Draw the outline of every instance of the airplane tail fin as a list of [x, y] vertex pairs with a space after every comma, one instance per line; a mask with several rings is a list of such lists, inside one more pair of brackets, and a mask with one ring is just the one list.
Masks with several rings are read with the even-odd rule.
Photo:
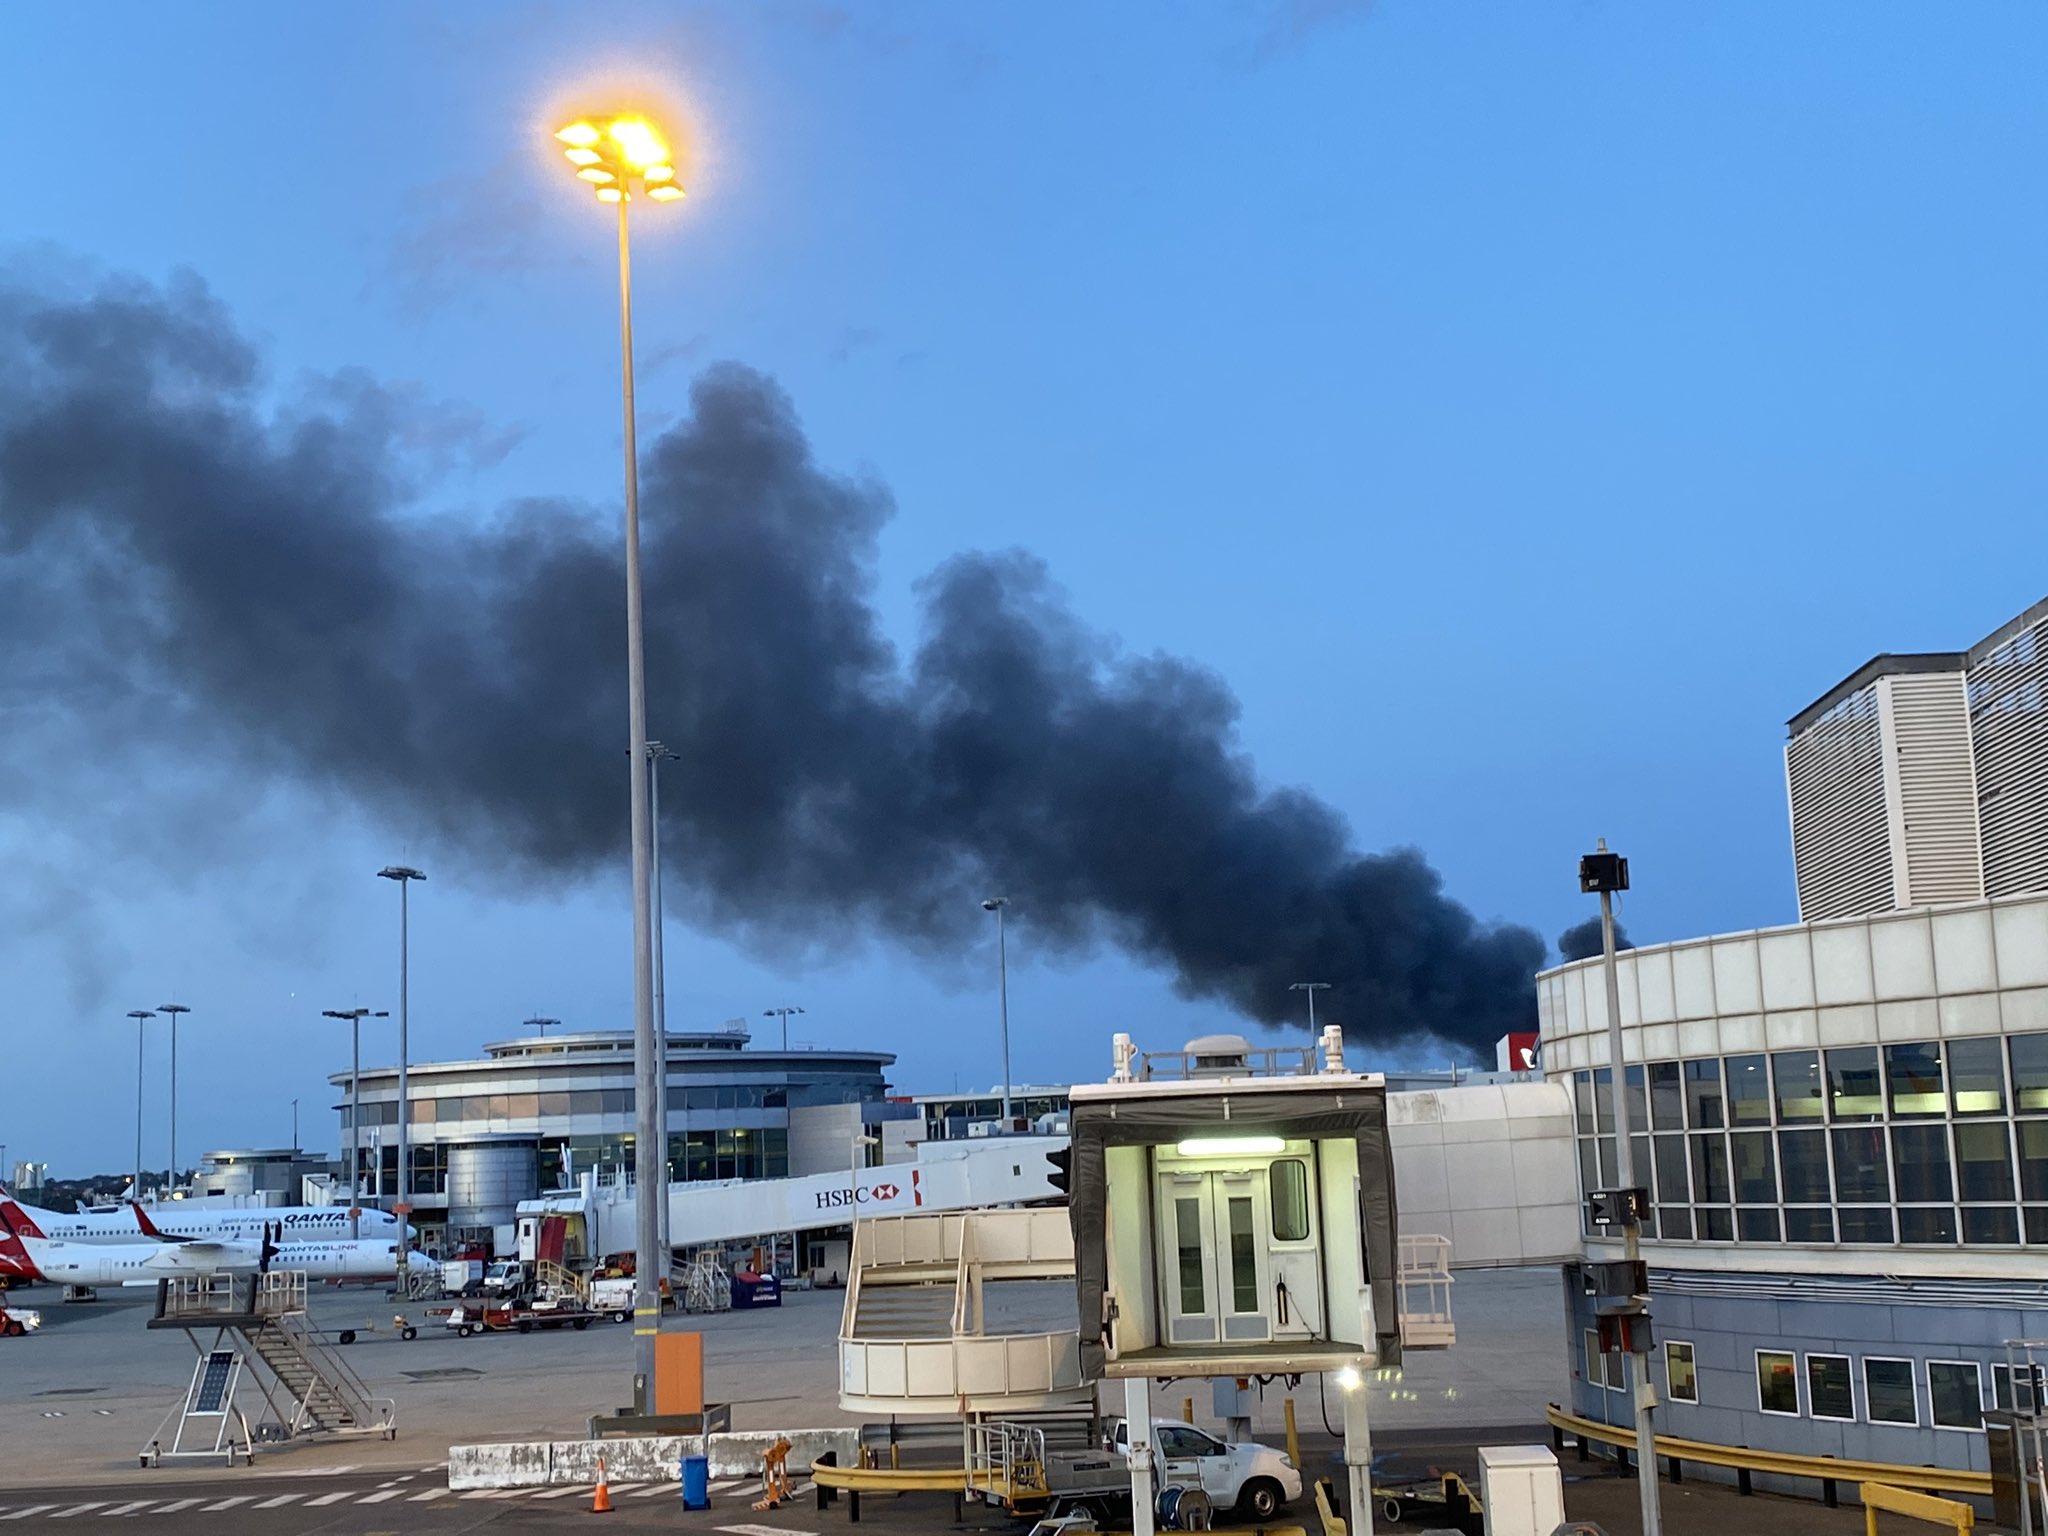
[[0, 1223], [16, 1238], [25, 1237], [46, 1240], [46, 1235], [24, 1209], [10, 1197], [0, 1193]]
[[159, 1230], [139, 1202], [132, 1200], [127, 1202], [134, 1214], [142, 1234], [152, 1239], [163, 1240], [165, 1235]]

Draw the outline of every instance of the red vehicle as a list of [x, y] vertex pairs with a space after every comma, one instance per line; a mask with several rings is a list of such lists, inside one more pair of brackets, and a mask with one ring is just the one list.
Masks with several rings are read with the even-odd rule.
[[502, 1304], [487, 1300], [467, 1302], [450, 1310], [444, 1325], [461, 1338], [487, 1332], [515, 1331], [521, 1333], [568, 1327], [581, 1331], [590, 1325], [595, 1315], [571, 1296], [516, 1304]]

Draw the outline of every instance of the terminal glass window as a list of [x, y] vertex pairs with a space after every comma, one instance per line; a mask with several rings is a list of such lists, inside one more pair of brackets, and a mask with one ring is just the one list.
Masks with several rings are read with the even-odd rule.
[[2046, 1396], [2041, 1390], [2044, 1385], [2042, 1367], [2022, 1365], [2016, 1371], [2006, 1364], [1994, 1364], [1992, 1368], [1994, 1407], [2003, 1411], [2030, 1414], [2035, 1413], [2035, 1404]]
[[1947, 1046], [1952, 1114], [1958, 1117], [2002, 1114], [2006, 1107], [2004, 1056], [2000, 1041], [1994, 1038], [1955, 1040]]
[[1777, 1052], [1771, 1059], [1779, 1122], [1783, 1124], [1818, 1123], [1823, 1117], [1825, 1108], [1818, 1053], [1814, 1051]]
[[1731, 1057], [1726, 1059], [1728, 1116], [1731, 1126], [1770, 1125], [1772, 1118], [1771, 1092], [1767, 1075], [1765, 1057], [1759, 1054]]
[[1964, 1123], [1954, 1126], [1955, 1165], [1960, 1197], [1964, 1202], [1991, 1203], [2011, 1203], [2015, 1197], [2009, 1128], [2006, 1122], [1999, 1120]]
[[1831, 1119], [1838, 1121], [1876, 1120], [1883, 1117], [1884, 1101], [1879, 1075], [1877, 1047], [1872, 1046], [1830, 1050], [1825, 1053]]
[[1911, 1360], [1866, 1358], [1863, 1363], [1867, 1417], [1871, 1423], [1913, 1425], [1919, 1424]]
[[1936, 1041], [1884, 1047], [1887, 1080], [1890, 1088], [1890, 1108], [1894, 1118], [1939, 1116], [1945, 1111], [1947, 1103], [1943, 1082], [1940, 1045]]
[[1815, 1419], [1854, 1420], [1854, 1412], [1850, 1360], [1847, 1356], [1811, 1354], [1806, 1357], [1809, 1408]]
[[2012, 1079], [2012, 1098], [2015, 1111], [2022, 1114], [2048, 1112], [2048, 1034], [2033, 1034], [2012, 1037], [2009, 1042]]
[[1759, 1408], [1764, 1413], [1796, 1416], [1799, 1412], [1797, 1378], [1794, 1356], [1788, 1352], [1759, 1350], [1756, 1354], [1756, 1366]]
[[[1632, 1105], [1646, 1111], [1632, 1148], [1637, 1179], [1655, 1195], [1645, 1235], [1660, 1241], [1939, 1246], [2048, 1247], [2048, 1033], [2019, 1036], [1796, 1050], [1655, 1063], [1628, 1071]], [[1582, 1185], [1587, 1193], [1618, 1183], [1610, 1074], [1588, 1070], [1573, 1074]], [[1275, 1221], [1285, 1219], [1275, 1186]]]
[[1948, 1202], [1953, 1196], [1946, 1135], [1940, 1127], [1910, 1125], [1894, 1127], [1891, 1132], [1895, 1185], [1899, 1203]]
[[1665, 1356], [1668, 1396], [1675, 1401], [1696, 1403], [1698, 1399], [1693, 1343], [1668, 1340], [1665, 1345]]
[[1724, 1122], [1719, 1059], [1684, 1061], [1685, 1084], [1688, 1124], [1695, 1130], [1722, 1128]]
[[1934, 1425], [1942, 1428], [1977, 1430], [1982, 1428], [1982, 1390], [1980, 1369], [1976, 1362], [1929, 1361], [1928, 1368], [1931, 1416]]
[[1649, 1086], [1652, 1127], [1659, 1131], [1684, 1130], [1684, 1094], [1680, 1065], [1675, 1062], [1653, 1063], [1649, 1069]]
[[1303, 1241], [1309, 1236], [1309, 1209], [1307, 1167], [1303, 1159], [1278, 1159], [1269, 1166], [1269, 1199], [1273, 1237], [1276, 1241], [1291, 1242]]

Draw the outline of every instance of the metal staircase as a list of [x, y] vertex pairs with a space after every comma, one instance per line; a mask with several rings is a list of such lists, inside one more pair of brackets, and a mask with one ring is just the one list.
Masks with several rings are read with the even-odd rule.
[[871, 1270], [858, 1294], [849, 1336], [861, 1339], [949, 1339], [953, 1336], [957, 1291], [953, 1282], [894, 1285], [879, 1282]]
[[[395, 1405], [392, 1399], [374, 1396], [306, 1313], [306, 1274], [296, 1271], [247, 1276], [216, 1275], [183, 1277], [159, 1282], [157, 1312], [149, 1327], [183, 1329], [204, 1357], [232, 1349], [245, 1366], [257, 1362], [263, 1369], [250, 1372], [269, 1408], [269, 1417], [256, 1427], [256, 1440], [284, 1441], [310, 1434], [373, 1434], [395, 1440]], [[201, 1333], [212, 1333], [211, 1343], [201, 1342]]]

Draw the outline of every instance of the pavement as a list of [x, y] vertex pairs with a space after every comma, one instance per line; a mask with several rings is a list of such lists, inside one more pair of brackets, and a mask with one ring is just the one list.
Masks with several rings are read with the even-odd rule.
[[[191, 1463], [142, 1468], [138, 1454], [186, 1391], [197, 1353], [182, 1331], [147, 1329], [149, 1292], [111, 1293], [100, 1303], [67, 1307], [47, 1288], [17, 1294], [44, 1314], [45, 1329], [24, 1339], [0, 1340], [0, 1526], [27, 1531], [50, 1521], [97, 1532], [135, 1519], [168, 1536], [548, 1529], [589, 1519], [586, 1487], [450, 1493], [444, 1465], [448, 1445], [482, 1440], [585, 1439], [589, 1416], [617, 1407], [631, 1378], [631, 1331], [605, 1322], [586, 1330], [457, 1339], [433, 1328], [407, 1344], [391, 1330], [398, 1309], [424, 1324], [424, 1307], [399, 1307], [375, 1287], [319, 1290], [311, 1310], [323, 1328], [359, 1330], [345, 1357], [373, 1392], [398, 1400], [398, 1440], [331, 1439], [260, 1448], [253, 1467]], [[1461, 1272], [1455, 1290], [1460, 1342], [1451, 1351], [1412, 1351], [1405, 1366], [1367, 1381], [1383, 1477], [1425, 1474], [1435, 1467], [1474, 1471], [1478, 1444], [1547, 1443], [1543, 1404], [1564, 1397], [1569, 1374], [1555, 1271]], [[708, 1396], [732, 1404], [735, 1429], [826, 1427], [858, 1421], [838, 1408], [836, 1338], [843, 1292], [789, 1292], [782, 1308], [667, 1320], [705, 1335]], [[709, 1513], [682, 1512], [676, 1483], [611, 1488], [618, 1528], [689, 1528], [708, 1536], [819, 1536], [848, 1523], [846, 1502], [821, 1512], [810, 1493], [782, 1511], [755, 1513], [756, 1484], [718, 1482]], [[1667, 1536], [1848, 1536], [1862, 1528], [1859, 1513], [1690, 1482], [1663, 1490]], [[1021, 1529], [971, 1506], [962, 1525], [949, 1495], [864, 1500], [859, 1531], [892, 1536]], [[1637, 1531], [1635, 1483], [1566, 1459], [1567, 1507], [1575, 1518], [1597, 1520], [1613, 1536]], [[1336, 1478], [1336, 1405], [1311, 1378], [1293, 1391], [1305, 1466]], [[1055, 1327], [1073, 1314], [1070, 1283], [1005, 1287], [1003, 1328]], [[1205, 1382], [1155, 1387], [1154, 1412], [1177, 1416], [1191, 1387], [1195, 1421], [1215, 1425]], [[1284, 1388], [1271, 1382], [1256, 1405], [1255, 1434], [1282, 1444]], [[1314, 1531], [1314, 1503], [1303, 1499], [1288, 1513]], [[1121, 1412], [1122, 1390], [1110, 1383], [1103, 1406]]]

